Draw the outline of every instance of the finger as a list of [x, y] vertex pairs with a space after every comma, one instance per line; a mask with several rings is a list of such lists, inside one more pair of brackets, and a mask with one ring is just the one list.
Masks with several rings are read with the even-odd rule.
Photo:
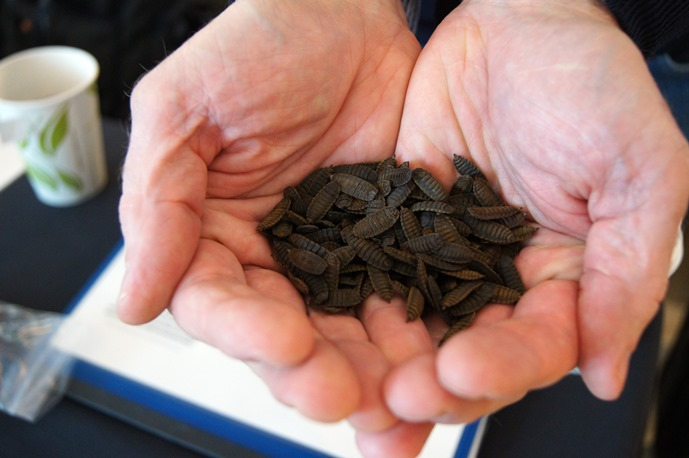
[[345, 356], [328, 341], [318, 338], [312, 351], [303, 363], [290, 367], [279, 367], [263, 363], [249, 363], [250, 367], [264, 380], [274, 396], [281, 402], [296, 409], [305, 416], [318, 421], [329, 422], [342, 420], [356, 411], [360, 405], [361, 395], [359, 380], [354, 370]]
[[166, 90], [166, 81], [147, 76], [135, 89], [132, 99], [132, 131], [128, 153], [124, 168], [123, 195], [120, 202], [120, 215], [125, 242], [126, 271], [118, 304], [118, 311], [124, 322], [141, 323], [154, 318], [168, 305], [173, 291], [192, 258], [200, 233], [200, 217], [205, 196], [207, 167], [201, 156], [214, 154], [217, 145], [211, 142], [199, 143], [198, 150], [189, 149], [190, 138], [198, 134], [200, 121], [194, 121], [176, 115], [184, 109], [175, 105], [175, 100], [163, 96]]
[[303, 300], [285, 277], [275, 272], [262, 269], [243, 271], [233, 254], [217, 242], [201, 240], [198, 250], [184, 278], [180, 283], [171, 303], [170, 310], [182, 328], [192, 336], [204, 341], [233, 357], [245, 360], [256, 360], [279, 366], [300, 364], [314, 349], [314, 331], [304, 311]]
[[[634, 350], [643, 331], [657, 311], [667, 285], [667, 263], [660, 259], [658, 253], [671, 249], [658, 247], [657, 241], [666, 237], [654, 235], [652, 240], [630, 240], [628, 229], [622, 235], [612, 227], [620, 221], [594, 224], [587, 240], [587, 250], [581, 284], [579, 317], [581, 337], [581, 353], [579, 365], [583, 379], [593, 394], [601, 398], [610, 400], [618, 397], [624, 386], [631, 354]], [[623, 253], [623, 246], [634, 246], [633, 253]]]
[[[436, 362], [436, 351], [424, 353], [393, 369], [386, 379], [384, 386], [385, 399], [393, 413], [401, 419], [411, 422], [431, 421], [435, 423], [465, 423], [492, 412], [510, 402], [505, 400], [496, 401], [487, 399], [469, 400], [458, 397], [446, 390], [438, 381]], [[513, 306], [493, 305], [482, 308], [471, 326], [482, 326], [508, 319], [513, 313]], [[432, 326], [439, 328], [436, 334], [439, 342], [447, 327], [438, 316], [438, 322], [433, 321]]]
[[361, 399], [355, 412], [350, 415], [348, 420], [356, 430], [372, 432], [385, 430], [397, 423], [398, 419], [392, 415], [383, 400], [381, 387], [383, 379], [389, 370], [389, 363], [376, 346], [371, 343], [361, 321], [353, 316], [342, 316], [316, 312], [311, 312], [311, 319], [318, 331], [347, 358], [357, 376], [361, 392]]
[[408, 422], [416, 422], [431, 421], [435, 423], [465, 423], [470, 422], [482, 416], [496, 411], [522, 397], [524, 393], [500, 399], [479, 399], [471, 400], [456, 396], [445, 389], [439, 382], [437, 377], [436, 362], [434, 354], [424, 354], [393, 370], [386, 380], [384, 387], [385, 397], [388, 404], [393, 413], [401, 419]]
[[405, 301], [400, 297], [396, 296], [388, 303], [383, 300], [376, 294], [365, 301], [360, 314], [360, 318], [370, 339], [380, 350], [391, 365], [395, 366], [413, 357], [433, 350], [431, 339], [428, 332], [422, 320], [407, 321], [407, 317]]
[[357, 432], [356, 439], [358, 447], [364, 456], [371, 458], [395, 458], [414, 457], [418, 456], [433, 428], [433, 424], [429, 423], [421, 423], [415, 424], [400, 422], [393, 427], [385, 431], [375, 433], [365, 432]]
[[[126, 185], [120, 204], [120, 215], [125, 242], [124, 246], [126, 270], [118, 302], [118, 313], [125, 322], [140, 323], [151, 320], [167, 307], [175, 286], [188, 266], [196, 248], [201, 226], [199, 214], [200, 203], [193, 198], [188, 199], [188, 204], [181, 196], [178, 200], [172, 195], [168, 201], [159, 200], [154, 196], [135, 189], [136, 185]], [[165, 188], [170, 184], [165, 177], [163, 183], [150, 185]], [[188, 175], [193, 175], [195, 166], [192, 162], [189, 167]], [[188, 180], [189, 191], [195, 186], [193, 180]], [[175, 173], [171, 169], [170, 176]]]
[[268, 212], [257, 210], [261, 208], [266, 208], [265, 203], [269, 202], [273, 204], [277, 202], [278, 196], [270, 196], [272, 197], [241, 200], [208, 199], [205, 205], [201, 238], [217, 241], [235, 255], [242, 266], [256, 266], [275, 270], [279, 269], [279, 265], [272, 256], [273, 252], [267, 238], [257, 231], [257, 222]]
[[440, 348], [437, 359], [437, 375], [442, 386], [456, 396], [477, 400], [482, 399], [502, 400], [518, 397], [528, 390], [549, 385], [563, 377], [576, 365], [578, 345], [576, 323], [576, 310], [577, 288], [575, 281], [551, 280], [538, 285], [525, 293], [510, 318], [484, 325], [473, 326], [453, 336]]
[[549, 280], [568, 280], [577, 281], [581, 278], [585, 244], [581, 240], [540, 227], [536, 233], [520, 251], [514, 261], [523, 280], [526, 289]]

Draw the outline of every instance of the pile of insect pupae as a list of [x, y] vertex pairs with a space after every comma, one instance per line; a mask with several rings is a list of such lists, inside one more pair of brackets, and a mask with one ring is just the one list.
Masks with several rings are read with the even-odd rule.
[[287, 276], [312, 309], [330, 313], [353, 314], [356, 307], [373, 292], [389, 302], [396, 293], [406, 298], [407, 320], [414, 320], [426, 313], [438, 312], [449, 328], [440, 342], [470, 325], [479, 309], [489, 303], [515, 304], [524, 292], [524, 286], [513, 260], [525, 242], [538, 228], [525, 222], [525, 214], [520, 208], [508, 205], [490, 186], [479, 168], [465, 157], [454, 155], [453, 162], [459, 176], [449, 192], [427, 170], [420, 168], [410, 169], [408, 162], [398, 166], [394, 157], [378, 162], [338, 165], [316, 169], [297, 186], [285, 188], [283, 197], [257, 228], [271, 240], [274, 258], [285, 268]]

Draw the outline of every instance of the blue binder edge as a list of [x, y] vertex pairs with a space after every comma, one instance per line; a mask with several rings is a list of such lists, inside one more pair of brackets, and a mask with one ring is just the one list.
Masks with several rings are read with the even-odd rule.
[[[126, 378], [84, 361], [77, 360], [73, 369], [72, 377], [107, 392], [143, 406], [157, 413], [189, 425], [212, 435], [270, 456], [320, 458], [328, 455], [225, 416], [221, 415]], [[104, 261], [75, 296], [67, 308], [65, 313], [70, 313], [80, 302], [124, 245], [122, 239], [111, 251]], [[454, 458], [468, 458], [479, 428], [480, 419], [465, 426], [454, 454]]]

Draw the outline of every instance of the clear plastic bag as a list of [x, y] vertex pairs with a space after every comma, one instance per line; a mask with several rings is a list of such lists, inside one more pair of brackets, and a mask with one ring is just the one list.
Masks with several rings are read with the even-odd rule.
[[52, 345], [52, 338], [64, 320], [64, 316], [58, 313], [39, 311], [0, 301], [0, 410], [29, 421], [34, 421], [51, 408], [64, 394], [73, 363], [73, 357], [60, 351]]

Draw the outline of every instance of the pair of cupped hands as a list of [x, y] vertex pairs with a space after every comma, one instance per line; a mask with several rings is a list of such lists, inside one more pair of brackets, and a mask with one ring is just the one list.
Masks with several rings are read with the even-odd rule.
[[[123, 321], [142, 324], [168, 308], [186, 332], [249, 364], [280, 401], [319, 421], [349, 420], [356, 430], [359, 449], [367, 456], [400, 456], [417, 454], [436, 422], [468, 422], [520, 399], [530, 390], [553, 384], [577, 365], [590, 392], [602, 399], [616, 399], [624, 385], [630, 356], [665, 293], [670, 255], [689, 196], [689, 149], [646, 67], [643, 56], [599, 1], [466, 0], [439, 25], [423, 50], [408, 27], [399, 0], [309, 0], [279, 1], [238, 0], [142, 79], [133, 91], [131, 141], [124, 170], [121, 214], [127, 269], [118, 308]], [[273, 261], [268, 241], [256, 231], [257, 224], [280, 199], [284, 188], [299, 182], [311, 171], [324, 165], [379, 160], [391, 156], [428, 169], [448, 187], [456, 177], [452, 153], [472, 159], [509, 204], [522, 207], [541, 228], [515, 260], [528, 290], [516, 306], [485, 306], [472, 326], [437, 348], [440, 330], [419, 320], [407, 324], [402, 297], [388, 303], [373, 295], [362, 304], [357, 317], [307, 313], [304, 301]]]

